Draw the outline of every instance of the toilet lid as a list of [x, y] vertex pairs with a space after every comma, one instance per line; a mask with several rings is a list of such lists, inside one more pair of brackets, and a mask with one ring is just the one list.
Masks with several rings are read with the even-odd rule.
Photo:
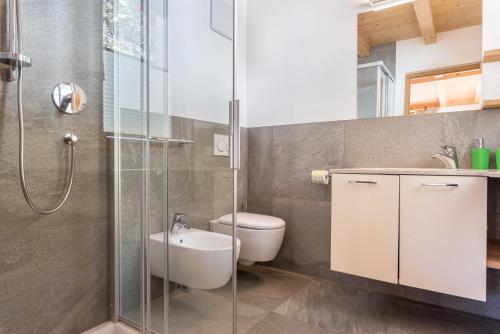
[[[285, 221], [282, 219], [276, 217], [258, 214], [249, 213], [243, 212], [238, 212], [237, 215], [237, 226], [239, 227], [258, 230], [272, 230], [279, 229], [285, 227]], [[228, 214], [219, 218], [218, 222], [225, 225], [232, 225], [232, 214]]]

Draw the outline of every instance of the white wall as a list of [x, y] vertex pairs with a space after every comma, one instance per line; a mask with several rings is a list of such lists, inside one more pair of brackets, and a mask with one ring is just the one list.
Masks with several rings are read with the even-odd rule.
[[232, 99], [233, 85], [233, 69], [232, 60], [233, 56], [232, 41], [222, 36], [210, 29], [210, 0], [168, 0], [168, 35], [169, 40], [168, 51], [169, 62], [168, 66], [169, 80], [168, 84], [169, 114], [179, 116], [221, 123], [228, 123], [228, 102]]
[[356, 117], [356, 94], [357, 32], [356, 5], [352, 1], [312, 0], [252, 0], [248, 2], [247, 33], [247, 86], [248, 126], [252, 127], [351, 119]]
[[246, 128], [248, 124], [247, 107], [247, 38], [248, 32], [247, 28], [248, 8], [248, 4], [247, 0], [237, 0], [238, 4], [237, 20], [236, 59], [236, 99], [240, 99], [240, 125]]
[[[489, 51], [497, 49], [500, 49], [500, 24], [499, 20], [500, 10], [500, 1], [496, 0], [483, 0], [483, 23], [485, 30], [483, 37], [483, 51]], [[500, 62], [491, 62], [483, 64], [483, 99], [484, 101], [500, 99]]]
[[500, 11], [500, 1], [496, 0], [483, 0], [483, 22], [486, 32], [483, 37], [483, 51], [493, 50], [500, 49], [500, 24], [498, 23]]
[[[356, 118], [357, 11], [360, 10], [359, 1], [300, 0], [238, 0], [237, 71], [238, 75], [236, 96], [241, 100], [241, 125], [251, 127], [340, 120]], [[169, 114], [222, 123], [228, 123], [227, 104], [232, 95], [232, 42], [210, 29], [210, 0], [169, 0]], [[433, 68], [481, 61], [481, 26], [438, 34], [438, 44], [424, 45], [421, 38], [397, 42], [397, 77], [396, 114], [403, 114], [405, 73]]]
[[476, 62], [480, 62], [482, 58], [482, 26], [475, 26], [466, 28], [454, 30], [437, 34], [437, 43], [428, 45], [425, 45], [422, 38], [418, 38], [401, 41], [396, 42], [396, 115], [404, 115], [404, 107], [405, 81], [407, 73]]

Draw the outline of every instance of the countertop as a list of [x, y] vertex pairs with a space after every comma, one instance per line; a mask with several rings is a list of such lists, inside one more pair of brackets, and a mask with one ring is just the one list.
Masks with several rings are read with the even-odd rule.
[[500, 170], [489, 170], [456, 169], [422, 168], [344, 168], [340, 169], [329, 169], [330, 174], [371, 174], [394, 175], [425, 175], [448, 176], [472, 176], [494, 178], [500, 178]]

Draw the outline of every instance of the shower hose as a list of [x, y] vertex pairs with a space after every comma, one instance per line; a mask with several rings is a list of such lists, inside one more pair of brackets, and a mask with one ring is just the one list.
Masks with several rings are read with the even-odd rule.
[[[65, 142], [70, 145], [71, 154], [71, 161], [70, 172], [63, 197], [57, 205], [51, 209], [42, 209], [35, 204], [32, 199], [29, 192], [26, 181], [24, 163], [24, 127], [23, 104], [23, 66], [22, 62], [18, 62], [17, 99], [17, 103], [19, 127], [19, 173], [21, 186], [23, 194], [27, 203], [36, 213], [45, 215], [53, 213], [59, 210], [66, 202], [71, 191], [74, 177], [75, 163], [76, 137], [70, 135], [65, 136]], [[22, 56], [22, 37], [20, 19], [20, 5], [19, 1], [16, 12], [17, 20], [17, 38], [18, 54]]]
[[71, 147], [71, 161], [70, 172], [65, 191], [63, 197], [57, 205], [51, 209], [41, 209], [34, 203], [29, 193], [26, 181], [24, 163], [24, 133], [23, 100], [22, 93], [23, 81], [22, 66], [18, 66], [18, 74], [17, 91], [18, 99], [17, 104], [18, 108], [19, 130], [19, 174], [22, 191], [28, 205], [36, 212], [40, 214], [50, 214], [59, 210], [65, 203], [70, 193], [73, 184], [75, 165], [75, 156], [76, 142], [71, 138], [67, 138], [66, 141]]

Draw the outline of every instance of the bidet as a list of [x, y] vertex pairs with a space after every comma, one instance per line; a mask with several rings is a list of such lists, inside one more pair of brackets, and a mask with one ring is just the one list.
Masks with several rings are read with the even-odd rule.
[[[178, 233], [174, 235], [170, 234], [168, 238], [168, 252], [169, 256], [168, 275], [168, 279], [173, 282], [192, 288], [199, 289], [215, 289], [223, 286], [232, 278], [232, 237], [217, 233], [192, 228], [188, 230], [182, 230]], [[150, 236], [151, 264], [151, 274], [158, 277], [165, 278], [164, 265], [164, 231]], [[239, 257], [241, 242], [237, 238], [237, 257]]]

